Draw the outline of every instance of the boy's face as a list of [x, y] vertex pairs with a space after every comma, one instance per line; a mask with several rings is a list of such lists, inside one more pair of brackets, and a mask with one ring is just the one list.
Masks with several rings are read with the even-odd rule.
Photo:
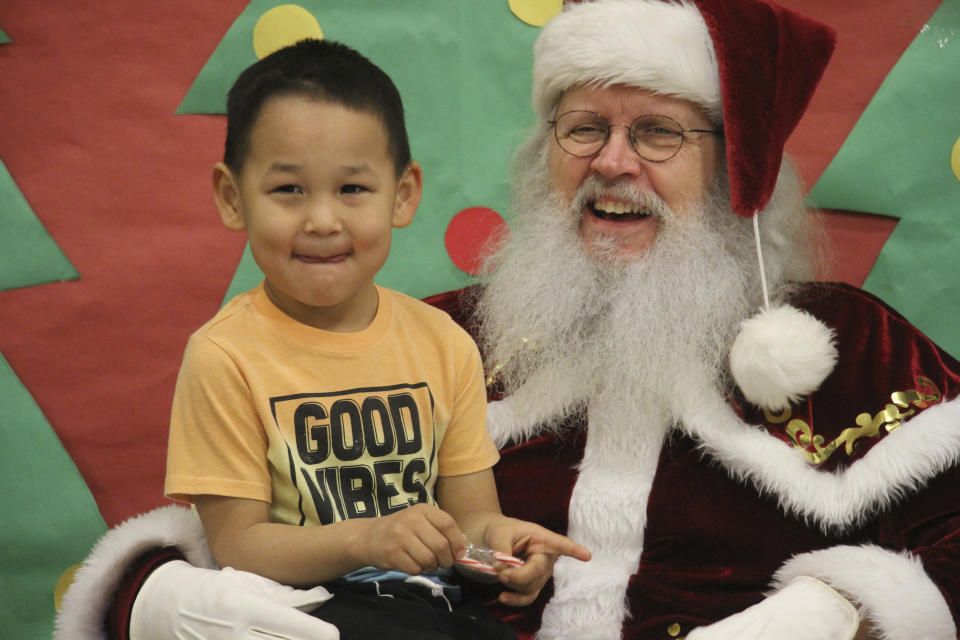
[[267, 101], [254, 125], [247, 156], [238, 177], [221, 163], [214, 168], [214, 193], [224, 224], [233, 230], [246, 229], [253, 257], [265, 275], [267, 295], [288, 315], [307, 324], [334, 331], [356, 331], [368, 325], [378, 308], [373, 278], [388, 257], [392, 228], [410, 224], [421, 194], [420, 168], [413, 162], [398, 180], [383, 125], [375, 115], [305, 96], [280, 96]]

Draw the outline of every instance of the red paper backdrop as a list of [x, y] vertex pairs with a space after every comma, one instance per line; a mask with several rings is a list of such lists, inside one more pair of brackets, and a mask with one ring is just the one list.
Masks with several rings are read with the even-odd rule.
[[[161, 504], [167, 418], [175, 378], [186, 337], [217, 310], [243, 251], [243, 236], [225, 233], [212, 209], [208, 178], [209, 167], [220, 155], [224, 125], [221, 117], [173, 115], [193, 80], [248, 0], [169, 0], [154, 3], [5, 0], [0, 7], [0, 25], [13, 41], [0, 47], [0, 156], [41, 222], [82, 275], [82, 280], [0, 292], [0, 350], [33, 396], [83, 474], [108, 525]], [[831, 0], [785, 0], [781, 3], [835, 26], [840, 35], [838, 49], [807, 115], [788, 145], [809, 185], [818, 178], [887, 74], [939, 4], [939, 0], [838, 2]], [[861, 284], [895, 221], [860, 215], [830, 213], [826, 221], [837, 246], [838, 263], [834, 278]], [[164, 221], [164, 233], [154, 232], [156, 220]]]

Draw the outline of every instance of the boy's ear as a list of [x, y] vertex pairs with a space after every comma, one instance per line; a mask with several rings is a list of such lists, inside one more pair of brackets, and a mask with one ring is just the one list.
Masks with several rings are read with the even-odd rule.
[[231, 170], [223, 162], [219, 162], [214, 165], [212, 172], [212, 181], [214, 200], [223, 223], [229, 230], [240, 231], [245, 229], [245, 224], [243, 216], [238, 182]]
[[392, 226], [398, 228], [406, 227], [411, 223], [422, 196], [422, 171], [420, 166], [416, 161], [411, 161], [398, 181]]

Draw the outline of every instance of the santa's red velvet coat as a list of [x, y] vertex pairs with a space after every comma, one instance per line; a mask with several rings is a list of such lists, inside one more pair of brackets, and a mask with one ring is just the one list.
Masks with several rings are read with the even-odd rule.
[[[640, 564], [627, 589], [630, 614], [623, 627], [626, 639], [664, 639], [684, 636], [691, 629], [741, 611], [797, 575], [816, 576], [855, 599], [886, 638], [956, 637], [960, 602], [960, 365], [874, 296], [848, 286], [823, 284], [812, 286], [794, 303], [823, 321], [837, 333], [838, 365], [819, 390], [786, 414], [765, 416], [736, 398], [704, 402], [663, 445], [646, 508], [646, 526]], [[133, 519], [109, 532], [77, 575], [77, 585], [67, 595], [57, 622], [57, 638], [89, 639], [124, 638], [130, 603], [149, 566], [172, 554], [162, 552], [128, 572], [142, 554], [164, 547], [200, 566], [213, 566], [196, 517], [181, 507], [168, 507]], [[505, 448], [496, 472], [504, 513], [538, 522], [561, 532], [566, 530], [568, 500], [577, 477], [576, 468], [590, 435], [589, 427], [574, 416], [559, 435], [548, 435]], [[494, 613], [510, 621], [523, 638], [530, 638], [539, 626], [541, 609], [551, 596], [550, 585], [533, 607], [515, 610], [491, 603]], [[429, 299], [463, 323], [470, 317], [457, 291]], [[112, 603], [113, 626], [104, 622]]]
[[[817, 576], [857, 599], [889, 638], [912, 637], [923, 628], [936, 637], [955, 636], [960, 608], [960, 365], [889, 307], [866, 292], [843, 285], [813, 285], [793, 303], [813, 314], [837, 333], [838, 366], [815, 393], [782, 415], [767, 415], [735, 397], [728, 404], [742, 421], [735, 423], [717, 409], [715, 422], [723, 427], [684, 428], [671, 435], [662, 449], [647, 506], [645, 535], [639, 569], [627, 588], [631, 617], [624, 625], [625, 639], [667, 639], [738, 612], [762, 599], [771, 588], [801, 574]], [[575, 469], [590, 434], [582, 420], [572, 419], [560, 435], [548, 435], [505, 449], [497, 473], [504, 512], [566, 532], [567, 502], [577, 477]], [[523, 612], [500, 607], [497, 612], [513, 622], [520, 633], [532, 635], [538, 626], [537, 608]], [[450, 304], [450, 295], [433, 299], [456, 315], [463, 312]], [[551, 594], [544, 593], [537, 605], [541, 608]], [[711, 407], [700, 417], [709, 421]]]

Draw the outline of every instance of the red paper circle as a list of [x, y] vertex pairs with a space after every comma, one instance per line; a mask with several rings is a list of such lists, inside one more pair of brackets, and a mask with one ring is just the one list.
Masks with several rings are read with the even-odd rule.
[[498, 212], [486, 207], [469, 207], [457, 213], [450, 222], [446, 231], [444, 240], [449, 257], [458, 268], [471, 275], [478, 275], [482, 264], [484, 249], [488, 248], [489, 240], [496, 237], [506, 229], [506, 224]]

